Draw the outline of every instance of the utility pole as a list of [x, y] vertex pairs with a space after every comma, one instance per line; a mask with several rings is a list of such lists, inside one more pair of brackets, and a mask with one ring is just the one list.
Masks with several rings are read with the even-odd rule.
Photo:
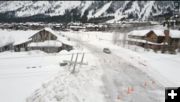
[[[73, 53], [71, 57], [71, 60], [70, 61], [72, 62], [73, 61], [74, 53]], [[71, 62], [70, 64], [69, 66], [71, 66], [73, 64]]]
[[82, 58], [80, 63], [80, 67], [83, 63], [83, 61], [85, 53], [83, 53]]
[[75, 72], [75, 68], [77, 63], [78, 56], [78, 52], [76, 58], [73, 68], [73, 69], [71, 73], [74, 73]]
[[[73, 53], [70, 60], [65, 60], [62, 62], [66, 63], [70, 63], [68, 64], [69, 66], [69, 70], [72, 64], [73, 65], [73, 69], [72, 69], [71, 73], [75, 73], [76, 68], [76, 64], [77, 66], [79, 63], [80, 67], [82, 65], [88, 65], [87, 61], [86, 63], [83, 62], [85, 54], [86, 53], [75, 53], [77, 54], [74, 62], [73, 59], [75, 55], [74, 53]], [[78, 60], [79, 54], [83, 54], [82, 55], [81, 61], [78, 62]]]

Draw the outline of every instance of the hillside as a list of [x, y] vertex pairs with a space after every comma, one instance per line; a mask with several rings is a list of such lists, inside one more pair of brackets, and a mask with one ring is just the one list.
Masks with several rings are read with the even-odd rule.
[[101, 17], [105, 17], [105, 18], [109, 17], [115, 21], [121, 20], [123, 18], [131, 19], [136, 20], [148, 20], [148, 19], [153, 17], [154, 16], [162, 15], [167, 13], [171, 13], [174, 9], [174, 1], [0, 1], [0, 22], [5, 21], [3, 22], [10, 21], [44, 21], [53, 22], [51, 21], [61, 22], [80, 21], [85, 22], [90, 21], [88, 20]]

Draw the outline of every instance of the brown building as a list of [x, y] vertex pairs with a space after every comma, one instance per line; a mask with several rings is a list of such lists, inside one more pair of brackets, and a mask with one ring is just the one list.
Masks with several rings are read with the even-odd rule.
[[161, 50], [166, 51], [166, 50], [174, 52], [172, 51], [174, 51], [178, 48], [180, 47], [179, 45], [180, 39], [180, 31], [176, 30], [136, 30], [138, 31], [133, 31], [128, 34], [128, 42], [129, 44], [133, 44], [144, 47], [145, 48], [150, 48], [156, 51], [159, 50]]
[[67, 50], [69, 51], [73, 49], [73, 44], [70, 44], [70, 41], [67, 40], [67, 38], [63, 37], [52, 30], [53, 29], [48, 28], [44, 28], [28, 38], [28, 39], [23, 41], [17, 42], [14, 43], [14, 50], [16, 51], [20, 51], [37, 50], [41, 50], [48, 53], [54, 53], [58, 52], [62, 50]]

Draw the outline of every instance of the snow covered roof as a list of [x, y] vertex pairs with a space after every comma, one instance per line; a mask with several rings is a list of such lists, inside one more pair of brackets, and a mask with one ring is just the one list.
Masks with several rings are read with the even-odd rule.
[[30, 30], [26, 31], [18, 30], [0, 30], [0, 47], [11, 44], [14, 44], [26, 41], [28, 41], [29, 37], [33, 35], [33, 34], [37, 32], [36, 30]]
[[22, 39], [13, 43], [14, 46], [27, 42], [31, 41], [33, 39]]
[[1, 36], [0, 39], [0, 47], [1, 47], [14, 43], [14, 38], [13, 40], [11, 36]]
[[51, 28], [47, 27], [46, 26], [45, 28], [41, 30], [45, 30], [51, 32], [52, 34], [56, 34]]
[[170, 30], [170, 36], [173, 38], [180, 38], [180, 31], [178, 30]]
[[158, 36], [166, 36], [164, 34], [164, 30], [151, 30]]
[[[128, 33], [128, 35], [141, 36], [146, 36], [146, 34], [150, 32], [151, 31], [152, 31], [158, 36], [165, 36], [164, 31], [165, 30], [133, 30], [135, 31], [130, 31], [132, 32]], [[170, 37], [173, 38], [180, 38], [180, 31], [178, 30], [170, 30]]]
[[30, 39], [32, 37], [41, 31], [44, 30], [49, 32], [56, 36], [56, 37], [59, 36], [57, 33], [50, 28], [48, 27], [46, 27], [42, 29], [36, 33], [31, 36]]
[[[156, 45], [164, 45], [164, 43], [157, 43], [148, 41], [141, 39], [130, 39], [129, 37], [128, 41], [132, 41], [137, 42], [146, 43]], [[166, 43], [165, 43], [166, 45], [168, 44]]]
[[13, 41], [9, 41], [5, 42], [1, 42], [0, 44], [0, 47], [7, 46], [5, 45], [13, 44]]
[[43, 42], [33, 42], [29, 44], [28, 43], [28, 47], [61, 47], [62, 45], [62, 43], [56, 40], [57, 41], [51, 40], [47, 40]]
[[151, 31], [149, 30], [133, 30], [135, 31], [131, 31], [131, 32], [127, 34], [129, 35], [140, 36], [144, 36], [149, 32]]
[[[69, 40], [65, 37], [63, 37], [59, 34], [55, 32], [50, 28], [47, 27], [39, 31], [45, 30], [51, 33], [56, 36], [58, 41], [65, 44], [69, 45], [74, 46], [74, 43], [71, 41], [67, 41]], [[33, 37], [35, 35], [34, 33]], [[30, 39], [32, 37], [31, 35]], [[36, 32], [36, 34], [37, 34], [37, 33]]]

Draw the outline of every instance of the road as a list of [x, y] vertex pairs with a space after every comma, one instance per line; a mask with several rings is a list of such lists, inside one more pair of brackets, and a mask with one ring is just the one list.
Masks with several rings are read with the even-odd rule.
[[[140, 102], [164, 102], [164, 90], [163, 85], [162, 85], [146, 73], [140, 70], [140, 69], [126, 61], [122, 58], [114, 53], [112, 48], [112, 54], [98, 53], [101, 52], [102, 52], [102, 48], [97, 47], [95, 44], [90, 44], [87, 42], [83, 42], [79, 41], [79, 43], [93, 53], [98, 59], [99, 64], [98, 66], [103, 69], [104, 73], [102, 77], [102, 78], [104, 85], [105, 85], [103, 90], [107, 100], [107, 102]], [[122, 51], [118, 52], [121, 53], [121, 52]]]

